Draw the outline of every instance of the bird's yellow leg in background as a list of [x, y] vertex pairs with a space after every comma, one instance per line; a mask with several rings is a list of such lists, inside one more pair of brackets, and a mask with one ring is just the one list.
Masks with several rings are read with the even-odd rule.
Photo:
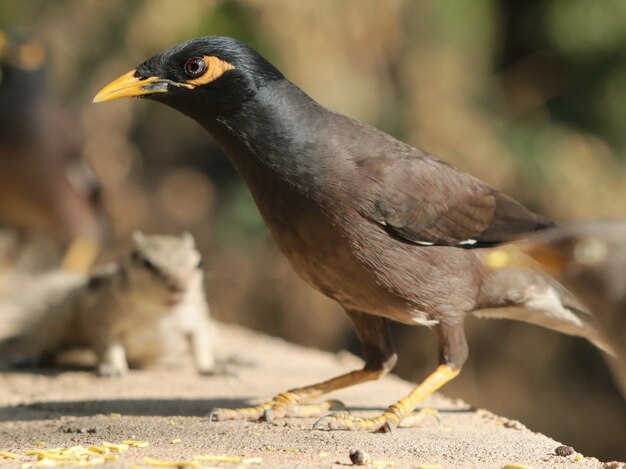
[[65, 254], [61, 263], [61, 269], [65, 271], [76, 273], [87, 273], [94, 262], [99, 252], [100, 244], [95, 238], [87, 236], [79, 236], [72, 241]]
[[286, 417], [316, 417], [324, 414], [332, 407], [338, 405], [338, 401], [329, 400], [318, 404], [305, 404], [330, 392], [377, 379], [386, 373], [387, 369], [378, 369], [374, 370], [365, 368], [360, 370], [353, 371], [314, 385], [293, 389], [279, 394], [269, 401], [254, 407], [233, 409], [219, 408], [213, 409], [210, 415], [210, 419], [215, 421], [241, 419], [266, 419]]
[[[314, 429], [350, 430], [389, 431], [400, 424], [414, 410], [418, 403], [458, 375], [461, 369], [453, 369], [448, 365], [442, 364], [420, 384], [411, 391], [411, 393], [396, 403], [389, 406], [381, 415], [371, 418], [359, 418], [346, 413], [335, 415], [330, 415], [319, 420], [315, 425]], [[417, 414], [416, 422], [405, 421], [405, 423], [419, 423], [421, 415]], [[406, 420], [410, 420], [414, 416], [411, 416]]]

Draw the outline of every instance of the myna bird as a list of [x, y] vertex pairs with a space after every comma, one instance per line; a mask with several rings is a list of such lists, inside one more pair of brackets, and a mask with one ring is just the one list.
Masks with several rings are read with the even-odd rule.
[[548, 220], [529, 211], [517, 202], [428, 153], [397, 140], [375, 128], [332, 111], [317, 103], [250, 47], [228, 37], [206, 37], [185, 42], [156, 55], [103, 88], [94, 99], [95, 103], [124, 97], [139, 96], [162, 102], [195, 119], [217, 140], [247, 184], [270, 232], [298, 274], [312, 286], [339, 303], [350, 317], [364, 348], [365, 367], [317, 384], [287, 391], [256, 407], [240, 409], [214, 409], [213, 420], [315, 415], [328, 409], [328, 405], [303, 405], [332, 391], [376, 379], [389, 372], [397, 361], [388, 330], [388, 321], [427, 326], [435, 331], [439, 340], [439, 367], [408, 395], [372, 419], [335, 414], [319, 421], [316, 428], [389, 430], [398, 425], [423, 399], [458, 374], [468, 355], [463, 320], [470, 314], [523, 320], [597, 341], [598, 337], [583, 307], [560, 285], [542, 273], [533, 270], [489, 271], [480, 260], [483, 249], [554, 225]]
[[32, 38], [3, 34], [0, 30], [0, 222], [23, 232], [44, 234], [66, 244], [79, 239], [82, 246], [101, 238], [103, 230], [103, 219], [99, 198], [99, 185], [81, 156], [82, 146], [76, 124], [59, 104], [52, 99], [46, 89], [46, 53], [42, 45]]
[[[518, 249], [537, 262], [550, 274], [576, 295], [594, 314], [593, 321], [603, 338], [615, 355], [615, 359], [607, 360], [626, 399], [626, 220], [599, 220], [579, 223], [548, 230], [514, 245], [512, 249]], [[516, 252], [507, 247], [495, 251], [486, 258], [495, 261], [502, 260], [496, 267], [504, 267], [512, 265], [528, 265], [528, 257], [517, 256]]]

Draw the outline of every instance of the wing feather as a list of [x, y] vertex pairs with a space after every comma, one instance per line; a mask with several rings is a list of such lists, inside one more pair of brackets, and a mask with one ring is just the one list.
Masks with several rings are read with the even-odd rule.
[[361, 170], [367, 173], [367, 178], [375, 182], [379, 190], [370, 218], [384, 225], [388, 231], [408, 241], [420, 244], [453, 245], [468, 247], [478, 247], [506, 242], [554, 225], [551, 221], [531, 212], [519, 203], [473, 177], [434, 157], [415, 150], [414, 154], [391, 158], [386, 157], [370, 158], [366, 164], [360, 164]]

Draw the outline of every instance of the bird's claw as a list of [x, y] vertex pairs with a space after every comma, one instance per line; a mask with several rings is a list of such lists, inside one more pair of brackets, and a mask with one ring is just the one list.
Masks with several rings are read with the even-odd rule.
[[394, 429], [400, 426], [405, 428], [418, 426], [428, 416], [435, 416], [438, 422], [440, 421], [437, 411], [431, 408], [426, 408], [401, 419], [395, 412], [387, 411], [377, 417], [369, 418], [362, 418], [353, 416], [347, 413], [337, 413], [328, 415], [321, 418], [313, 425], [313, 430], [338, 430], [369, 431], [381, 433], [392, 433]]
[[368, 431], [386, 433], [390, 433], [397, 425], [396, 419], [391, 416], [382, 415], [374, 418], [362, 418], [353, 416], [348, 413], [334, 413], [321, 418], [313, 425], [313, 430], [340, 430], [363, 431]]
[[340, 401], [336, 400], [329, 400], [318, 404], [295, 404], [287, 406], [274, 405], [264, 410], [262, 414], [261, 419], [266, 422], [270, 422], [276, 419], [285, 418], [295, 418], [318, 417], [332, 410], [342, 410], [346, 409], [345, 405]]
[[330, 411], [342, 411], [349, 414], [351, 413], [343, 401], [338, 400], [334, 399], [330, 399], [332, 400], [327, 400], [326, 403], [330, 405], [328, 409]]
[[269, 408], [271, 403], [265, 403], [255, 407], [239, 408], [232, 409], [226, 408], [213, 408], [208, 415], [209, 422], [214, 422], [228, 420], [260, 420], [265, 414], [265, 413]]

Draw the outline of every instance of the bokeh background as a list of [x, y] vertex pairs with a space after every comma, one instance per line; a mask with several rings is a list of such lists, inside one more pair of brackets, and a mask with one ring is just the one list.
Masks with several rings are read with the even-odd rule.
[[[102, 200], [109, 223], [108, 242], [99, 260], [112, 259], [127, 246], [131, 230], [161, 233], [193, 232], [204, 254], [210, 303], [216, 318], [331, 351], [346, 349], [358, 352], [358, 344], [340, 308], [298, 280], [268, 235], [247, 190], [215, 143], [198, 125], [161, 105], [129, 99], [94, 107], [90, 101], [100, 87], [163, 48], [192, 37], [213, 34], [235, 36], [258, 49], [296, 83], [324, 105], [374, 125], [399, 138], [437, 155], [513, 196], [531, 208], [561, 222], [626, 214], [626, 2], [619, 0], [471, 0], [417, 0], [398, 1], [358, 0], [301, 2], [285, 1], [132, 0], [81, 1], [5, 0], [0, 3], [0, 29], [35, 34], [48, 52], [48, 93], [74, 117], [74, 126], [82, 136], [83, 154], [102, 186]], [[600, 353], [587, 343], [519, 322], [468, 320], [470, 359], [459, 378], [445, 387], [446, 393], [514, 419], [575, 447], [578, 451], [607, 460], [626, 457], [626, 406], [615, 389]], [[418, 382], [436, 364], [436, 342], [427, 329], [398, 326], [393, 328], [400, 359], [396, 373]]]

